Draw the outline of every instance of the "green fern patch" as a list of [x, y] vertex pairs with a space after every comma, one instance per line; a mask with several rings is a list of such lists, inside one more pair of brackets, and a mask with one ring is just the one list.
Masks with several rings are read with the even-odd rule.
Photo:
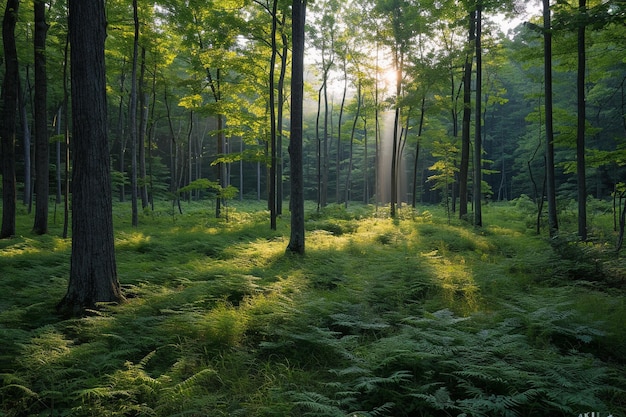
[[[484, 211], [485, 229], [478, 230], [462, 221], [450, 221], [443, 209], [401, 209], [393, 221], [385, 208], [333, 206], [307, 214], [307, 254], [302, 257], [286, 256], [289, 218], [278, 219], [277, 231], [270, 230], [265, 206], [247, 204], [229, 207], [229, 219], [212, 219], [212, 207], [206, 202], [183, 203], [183, 214], [172, 212], [169, 202], [141, 215], [139, 228], [131, 228], [126, 204], [115, 204], [118, 273], [127, 302], [103, 307], [82, 318], [64, 319], [54, 315], [54, 306], [66, 290], [71, 241], [53, 237], [60, 233], [60, 225], [52, 225], [50, 235], [18, 237], [0, 242], [0, 416], [140, 416], [357, 417], [512, 416], [521, 417], [576, 416], [594, 411], [619, 416], [626, 415], [625, 296], [617, 278], [621, 266], [604, 244], [555, 243], [528, 230], [518, 212], [527, 202], [519, 201], [508, 204], [489, 204]], [[21, 213], [20, 223], [32, 223], [27, 213]], [[587, 275], [598, 267], [604, 275]], [[609, 229], [597, 236], [612, 236]]]

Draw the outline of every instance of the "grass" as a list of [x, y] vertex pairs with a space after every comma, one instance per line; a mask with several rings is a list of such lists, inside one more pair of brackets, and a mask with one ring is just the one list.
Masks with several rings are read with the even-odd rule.
[[[131, 228], [129, 205], [114, 205], [118, 275], [128, 301], [118, 306], [104, 306], [86, 317], [67, 320], [54, 316], [54, 306], [64, 294], [69, 270], [70, 241], [59, 238], [62, 225], [52, 224], [48, 236], [22, 235], [0, 243], [0, 416], [172, 416], [176, 415], [247, 416], [533, 416], [576, 415], [593, 412], [626, 415], [626, 379], [624, 269], [604, 242], [613, 235], [601, 213], [593, 216], [593, 227], [602, 238], [584, 246], [566, 236], [554, 243], [526, 228], [530, 214], [522, 201], [484, 207], [484, 228], [477, 230], [461, 221], [448, 221], [442, 208], [402, 209], [397, 220], [388, 219], [384, 209], [329, 207], [320, 213], [310, 208], [307, 220], [307, 253], [303, 258], [286, 254], [289, 220], [281, 217], [276, 232], [269, 229], [268, 213], [253, 202], [229, 206], [229, 220], [214, 219], [211, 204], [183, 204], [183, 214], [172, 212], [167, 203], [141, 215], [139, 228]], [[30, 230], [31, 216], [20, 212], [17, 230]]]

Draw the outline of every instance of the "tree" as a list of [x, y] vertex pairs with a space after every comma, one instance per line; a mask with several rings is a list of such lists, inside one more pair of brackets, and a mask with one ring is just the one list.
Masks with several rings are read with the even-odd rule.
[[555, 161], [554, 163], [554, 137], [553, 114], [553, 97], [552, 64], [552, 38], [551, 19], [550, 0], [542, 0], [543, 4], [543, 14], [544, 24], [543, 28], [544, 44], [544, 90], [545, 112], [546, 138], [546, 189], [548, 208], [548, 213], [549, 231], [550, 237], [554, 237], [558, 230], [558, 224], [556, 204]]
[[72, 246], [69, 283], [67, 293], [56, 308], [64, 314], [78, 314], [103, 302], [118, 302], [123, 300], [117, 276], [114, 246], [111, 193], [111, 178], [109, 166], [109, 147], [107, 133], [107, 117], [104, 48], [106, 28], [104, 1], [69, 0], [69, 35], [71, 47], [71, 79], [73, 142]]
[[289, 145], [291, 192], [290, 202], [291, 218], [291, 225], [290, 240], [286, 251], [303, 255], [305, 251], [304, 220], [304, 192], [302, 147], [303, 137], [302, 125], [303, 111], [304, 77], [304, 38], [306, 9], [306, 0], [293, 0], [292, 7], [292, 72], [291, 89], [292, 93], [291, 108], [291, 133]]
[[34, 36], [35, 78], [35, 101], [34, 105], [35, 117], [35, 143], [36, 149], [35, 153], [36, 175], [35, 189], [36, 197], [36, 207], [33, 231], [38, 234], [47, 234], [48, 226], [49, 173], [49, 145], [47, 125], [47, 81], [46, 58], [46, 39], [48, 27], [46, 20], [46, 5], [45, 0], [34, 0], [34, 11], [35, 31]]
[[578, 203], [578, 234], [580, 239], [584, 241], [587, 240], [586, 201], [587, 196], [586, 187], [585, 156], [585, 139], [586, 117], [585, 91], [586, 63], [586, 54], [585, 39], [586, 25], [585, 18], [587, 14], [586, 0], [579, 0], [578, 7], [579, 7], [580, 21], [577, 31], [577, 38], [578, 42], [577, 46], [578, 56], [577, 83], [577, 135], [576, 148]]
[[19, 0], [7, 0], [2, 29], [5, 66], [5, 73], [2, 88], [3, 99], [2, 118], [2, 125], [0, 129], [3, 207], [2, 224], [0, 232], [0, 238], [6, 238], [14, 235], [16, 230], [16, 189], [15, 166], [15, 146], [18, 88], [19, 84], [17, 52], [15, 38], [15, 30], [19, 5]]

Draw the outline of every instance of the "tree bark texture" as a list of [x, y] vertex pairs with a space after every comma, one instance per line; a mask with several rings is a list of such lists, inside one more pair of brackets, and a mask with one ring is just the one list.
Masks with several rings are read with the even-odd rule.
[[468, 45], [468, 49], [465, 63], [463, 81], [463, 111], [462, 128], [461, 151], [461, 158], [459, 170], [459, 216], [462, 220], [467, 217], [468, 185], [470, 142], [471, 112], [471, 85], [472, 63], [473, 51], [475, 36], [475, 11], [471, 11], [468, 16], [469, 22]]
[[586, 15], [587, 11], [586, 0], [579, 0], [579, 12], [581, 15], [581, 22], [578, 28], [578, 59], [577, 82], [578, 112], [577, 135], [577, 166], [578, 210], [578, 232], [579, 238], [583, 241], [587, 240], [586, 200], [587, 196], [586, 187], [585, 156], [585, 136], [586, 114], [585, 91], [586, 51], [585, 43]]
[[304, 83], [304, 51], [305, 29], [306, 0], [293, 0], [292, 7], [292, 40], [293, 44], [292, 61], [292, 78], [291, 83], [292, 87], [291, 114], [291, 134], [289, 146], [290, 164], [291, 192], [290, 198], [291, 224], [290, 240], [287, 248], [288, 252], [304, 254], [305, 250], [304, 209], [303, 146], [303, 105]]
[[16, 227], [16, 197], [15, 160], [15, 148], [19, 74], [17, 54], [15, 39], [15, 30], [19, 5], [19, 0], [7, 0], [2, 29], [5, 66], [5, 73], [2, 88], [3, 99], [2, 118], [2, 124], [0, 128], [2, 185], [3, 202], [2, 219], [2, 226], [0, 230], [0, 238], [6, 238], [15, 235]]
[[46, 48], [46, 41], [48, 26], [45, 19], [46, 13], [46, 4], [44, 0], [35, 0], [34, 5], [34, 18], [35, 22], [34, 41], [35, 95], [34, 105], [35, 137], [35, 171], [36, 175], [35, 182], [35, 215], [33, 231], [37, 234], [45, 234], [48, 230], [49, 182], [49, 140], [47, 126], [47, 93]]
[[553, 97], [552, 64], [552, 42], [551, 21], [550, 0], [543, 0], [544, 32], [544, 58], [545, 110], [546, 140], [546, 189], [548, 208], [548, 213], [549, 231], [550, 237], [554, 237], [558, 231], [558, 225], [556, 203], [555, 164], [554, 159], [554, 138], [553, 115]]
[[58, 306], [59, 311], [66, 314], [81, 314], [84, 310], [97, 307], [97, 303], [118, 302], [123, 299], [117, 277], [113, 231], [111, 192], [111, 180], [109, 166], [109, 150], [107, 134], [107, 118], [104, 49], [106, 33], [104, 1], [69, 0], [69, 32], [71, 47], [71, 78], [73, 142], [72, 246], [69, 286], [65, 296]]

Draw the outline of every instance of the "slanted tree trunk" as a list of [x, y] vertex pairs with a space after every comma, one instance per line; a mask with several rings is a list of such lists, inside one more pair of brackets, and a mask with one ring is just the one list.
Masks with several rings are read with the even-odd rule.
[[0, 238], [6, 238], [15, 235], [16, 229], [16, 197], [15, 155], [16, 126], [19, 76], [17, 52], [15, 38], [15, 30], [19, 5], [19, 0], [7, 0], [2, 29], [5, 67], [5, 71], [2, 89], [3, 98], [2, 121], [0, 128], [2, 185], [3, 202], [2, 209], [2, 226], [0, 230]]
[[306, 0], [293, 0], [292, 5], [292, 72], [291, 89], [292, 93], [291, 108], [291, 134], [289, 146], [291, 191], [290, 205], [291, 215], [291, 225], [290, 240], [286, 251], [303, 255], [305, 251], [304, 211], [303, 142], [302, 120], [303, 116], [304, 65], [305, 22]]
[[71, 83], [74, 146], [73, 150], [72, 247], [69, 284], [66, 294], [56, 308], [63, 314], [80, 314], [86, 309], [96, 308], [98, 303], [117, 302], [123, 300], [117, 276], [113, 231], [109, 150], [107, 131], [107, 113], [104, 47], [106, 32], [104, 0], [95, 1], [69, 0], [69, 34], [71, 46]]

